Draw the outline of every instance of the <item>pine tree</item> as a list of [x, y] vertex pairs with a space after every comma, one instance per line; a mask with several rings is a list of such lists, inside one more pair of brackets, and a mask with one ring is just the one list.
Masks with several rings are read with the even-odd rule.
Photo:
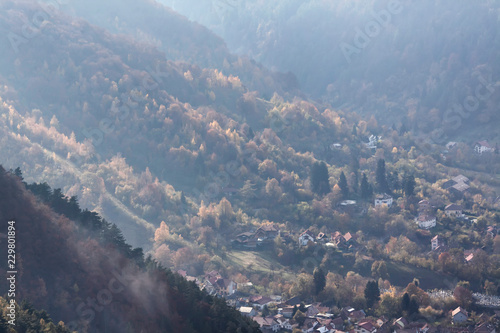
[[342, 192], [343, 197], [346, 199], [348, 198], [349, 194], [349, 189], [346, 177], [343, 171], [342, 171], [340, 175], [339, 181], [338, 184]]
[[404, 123], [403, 123], [400, 128], [399, 133], [400, 136], [403, 136], [407, 131], [407, 129]]
[[329, 193], [331, 190], [329, 183], [328, 168], [324, 162], [317, 162], [313, 164], [311, 172], [311, 184], [313, 192], [318, 193], [316, 194], [323, 195]]
[[410, 298], [409, 294], [405, 292], [402, 298], [401, 303], [401, 307], [403, 311], [408, 311], [410, 307]]
[[368, 182], [366, 174], [363, 174], [363, 175], [360, 188], [361, 196], [362, 199], [369, 199], [372, 194], [372, 190], [371, 186]]
[[313, 279], [315, 290], [315, 294], [317, 295], [325, 288], [326, 284], [326, 278], [324, 273], [322, 269], [318, 267], [317, 269], [316, 267], [313, 273]]
[[385, 160], [383, 159], [379, 159], [377, 163], [376, 175], [376, 179], [378, 187], [378, 191], [381, 193], [385, 193], [389, 192], [389, 187], [387, 181], [385, 164]]
[[404, 177], [402, 187], [403, 187], [403, 191], [405, 195], [405, 196], [409, 197], [414, 195], [414, 191], [416, 184], [415, 179], [413, 175], [409, 175]]
[[21, 171], [20, 167], [17, 167], [14, 172], [15, 176], [19, 177], [22, 182], [24, 179], [22, 175], [22, 171]]
[[380, 300], [380, 290], [376, 281], [369, 281], [366, 286], [364, 292], [365, 299], [368, 307], [372, 308], [374, 304]]
[[410, 300], [408, 311], [409, 315], [416, 314], [419, 312], [419, 305], [416, 296], [412, 296]]

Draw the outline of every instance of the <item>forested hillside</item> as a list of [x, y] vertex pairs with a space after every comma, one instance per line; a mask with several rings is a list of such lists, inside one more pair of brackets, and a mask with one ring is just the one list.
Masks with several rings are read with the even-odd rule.
[[[15, 298], [19, 305], [16, 332], [26, 332], [45, 329], [49, 332], [66, 332], [65, 327], [71, 331], [88, 332], [235, 332], [237, 327], [243, 332], [259, 332], [256, 324], [244, 318], [234, 309], [228, 307], [223, 300], [214, 298], [199, 290], [196, 285], [161, 267], [150, 258], [143, 258], [142, 249], [132, 249], [125, 241], [119, 229], [103, 220], [96, 214], [79, 208], [77, 200], [64, 198], [59, 190], [53, 190], [45, 184], [21, 184], [20, 172], [16, 171], [17, 176], [0, 168], [0, 221], [15, 221], [17, 276]], [[46, 312], [33, 312], [35, 308], [46, 310], [57, 325], [48, 325], [51, 321]], [[6, 277], [7, 262], [3, 260], [0, 271]], [[0, 288], [8, 290], [8, 281], [3, 278]], [[7, 258], [7, 246], [2, 246], [1, 254]], [[39, 316], [39, 322], [33, 322], [29, 315], [30, 311], [32, 316]]]
[[[267, 2], [246, 0], [236, 1], [189, 1], [161, 0], [189, 18], [210, 28], [224, 38], [230, 50], [247, 55], [271, 68], [283, 71], [290, 71], [296, 75], [303, 90], [315, 98], [365, 114], [376, 114], [378, 120], [390, 125], [403, 122], [414, 131], [428, 133], [444, 126], [454, 139], [472, 138], [480, 134], [492, 139], [498, 136], [499, 117], [498, 113], [500, 69], [500, 4], [495, 1], [453, 1], [449, 0], [431, 1], [395, 1], [383, 0], [361, 1], [291, 1], [287, 0]], [[456, 118], [461, 118], [460, 129], [457, 132]], [[473, 100], [477, 93], [484, 97]], [[463, 109], [458, 111], [455, 104]]]

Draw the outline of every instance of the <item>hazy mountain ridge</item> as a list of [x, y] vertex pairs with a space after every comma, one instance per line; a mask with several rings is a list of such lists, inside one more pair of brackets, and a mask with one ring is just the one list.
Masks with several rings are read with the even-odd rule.
[[[378, 120], [387, 124], [404, 122], [415, 131], [428, 133], [438, 128], [445, 128], [448, 137], [456, 139], [472, 139], [479, 134], [479, 128], [487, 136], [495, 137], [495, 127], [499, 127], [498, 110], [500, 69], [498, 65], [499, 54], [500, 8], [497, 2], [485, 1], [470, 2], [466, 1], [392, 1], [380, 0], [365, 2], [339, 1], [331, 2], [309, 1], [280, 1], [269, 3], [260, 1], [208, 2], [214, 8], [218, 6], [225, 10], [210, 11], [192, 1], [161, 0], [185, 15], [213, 29], [227, 41], [230, 49], [246, 54], [272, 68], [295, 73], [303, 90], [315, 98], [320, 98], [337, 106], [349, 107], [360, 114], [375, 114]], [[466, 97], [474, 97], [477, 85], [487, 85], [490, 91], [494, 90], [491, 96], [482, 88], [483, 95], [487, 95], [472, 112], [456, 112], [455, 104], [465, 107]], [[455, 117], [462, 118], [461, 126], [467, 122], [467, 129], [460, 127], [461, 131], [473, 131], [474, 135], [456, 135]]]

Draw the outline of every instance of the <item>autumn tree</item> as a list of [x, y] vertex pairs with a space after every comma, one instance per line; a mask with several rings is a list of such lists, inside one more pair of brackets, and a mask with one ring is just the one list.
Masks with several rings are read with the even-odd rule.
[[453, 295], [455, 300], [458, 304], [460, 306], [466, 309], [469, 309], [473, 301], [473, 298], [472, 293], [468, 288], [458, 285], [454, 290]]
[[372, 275], [375, 279], [376, 278], [388, 279], [389, 277], [387, 266], [387, 264], [382, 260], [378, 261], [375, 261], [372, 265], [371, 269]]

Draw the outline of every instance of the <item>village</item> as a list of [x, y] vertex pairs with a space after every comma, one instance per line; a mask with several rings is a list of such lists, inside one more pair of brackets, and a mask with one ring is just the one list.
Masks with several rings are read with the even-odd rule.
[[[242, 314], [255, 320], [264, 332], [342, 333], [409, 332], [421, 333], [434, 332], [464, 332], [495, 333], [495, 327], [492, 323], [500, 321], [500, 297], [477, 293], [473, 295], [475, 304], [484, 309], [491, 309], [490, 314], [483, 313], [479, 316], [475, 313], [470, 313], [460, 306], [446, 314], [446, 320], [436, 324], [422, 320], [413, 321], [410, 316], [389, 319], [384, 316], [377, 317], [368, 309], [356, 309], [352, 307], [338, 308], [329, 304], [314, 302], [312, 297], [304, 299], [296, 296], [285, 300], [281, 295], [261, 295], [242, 292], [238, 289], [249, 285], [239, 286], [236, 282], [222, 276], [216, 271], [207, 272], [204, 276], [199, 278], [188, 276], [186, 271], [179, 270], [179, 274], [198, 285], [200, 289], [206, 290], [210, 295], [224, 298]], [[342, 253], [363, 252], [365, 244], [358, 242], [358, 233], [334, 231], [329, 233], [307, 229], [297, 233], [282, 230], [275, 224], [265, 224], [255, 230], [237, 234], [231, 241], [232, 248], [245, 251], [260, 251], [272, 248], [275, 241], [279, 236], [281, 241], [295, 244], [299, 249], [311, 246], [319, 246]], [[414, 218], [415, 226], [424, 233], [428, 233], [438, 225], [438, 209], [444, 217], [473, 226], [478, 221], [459, 204], [449, 203], [439, 209], [429, 200], [423, 199], [418, 202], [417, 214]], [[470, 180], [461, 174], [442, 184], [442, 188], [459, 197], [469, 190]], [[445, 236], [438, 233], [431, 238], [428, 247], [428, 255], [435, 258], [448, 250], [447, 240]], [[372, 204], [375, 209], [388, 209], [397, 204], [392, 196], [386, 193], [375, 194]], [[463, 264], [474, 262], [475, 254], [482, 249], [463, 250]], [[482, 231], [484, 237], [493, 239], [498, 233], [497, 225], [489, 225]], [[429, 291], [430, 297], [453, 297], [453, 290]], [[350, 209], [357, 206], [357, 202], [353, 200], [345, 200], [340, 203], [340, 209]], [[363, 209], [354, 210], [363, 213]]]

